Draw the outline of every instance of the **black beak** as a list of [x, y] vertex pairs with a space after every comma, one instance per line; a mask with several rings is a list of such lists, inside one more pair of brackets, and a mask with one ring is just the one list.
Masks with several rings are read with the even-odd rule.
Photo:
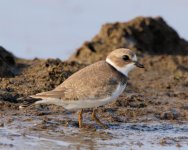
[[135, 64], [136, 66], [140, 68], [144, 68], [144, 65], [136, 61]]

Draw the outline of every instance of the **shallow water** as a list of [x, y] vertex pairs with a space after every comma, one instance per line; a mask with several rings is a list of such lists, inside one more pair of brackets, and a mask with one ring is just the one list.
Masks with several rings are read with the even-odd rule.
[[[153, 150], [162, 149], [166, 150], [171, 149], [179, 149], [184, 150], [188, 149], [188, 123], [179, 124], [159, 123], [124, 123], [120, 125], [111, 125], [109, 129], [98, 129], [95, 131], [88, 129], [80, 129], [73, 127], [61, 127], [61, 126], [54, 130], [50, 130], [36, 131], [27, 130], [26, 126], [30, 126], [25, 124], [25, 127], [21, 127], [15, 128], [15, 124], [11, 126], [0, 127], [0, 149], [12, 150], [17, 149], [35, 149], [39, 150], [46, 149], [91, 149], [137, 149], [148, 149]], [[32, 125], [35, 126], [36, 124]]]

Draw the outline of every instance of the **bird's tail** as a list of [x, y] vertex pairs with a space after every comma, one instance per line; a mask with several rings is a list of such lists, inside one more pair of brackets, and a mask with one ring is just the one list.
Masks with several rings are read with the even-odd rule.
[[27, 97], [27, 101], [26, 98], [23, 103], [19, 106], [19, 109], [23, 109], [28, 107], [32, 105], [39, 104], [53, 104], [59, 106], [64, 106], [62, 107], [66, 106], [66, 102], [65, 104], [61, 99], [53, 98], [45, 97], [41, 97], [36, 95], [28, 98]]
[[49, 91], [36, 94], [37, 95], [32, 95], [26, 98], [22, 98], [23, 104], [18, 107], [21, 108], [25, 108], [33, 104], [53, 104], [61, 106], [63, 106], [66, 104], [60, 99], [62, 98], [58, 98], [62, 96], [62, 91], [56, 91], [52, 90], [54, 91]]
[[22, 104], [20, 106], [19, 104], [19, 109], [24, 109], [35, 104], [37, 104], [35, 103], [42, 100], [38, 98], [26, 97], [21, 97], [17, 100]]

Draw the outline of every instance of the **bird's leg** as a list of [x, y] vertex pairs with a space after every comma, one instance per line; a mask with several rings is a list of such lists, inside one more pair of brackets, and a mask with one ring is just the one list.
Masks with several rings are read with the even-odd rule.
[[92, 116], [91, 116], [93, 120], [94, 120], [104, 128], [106, 129], [109, 128], [98, 119], [100, 118], [97, 118], [95, 111], [95, 109], [93, 109]]
[[78, 112], [78, 118], [79, 128], [82, 128], [82, 121], [83, 117], [82, 116], [83, 110], [82, 108], [80, 112]]

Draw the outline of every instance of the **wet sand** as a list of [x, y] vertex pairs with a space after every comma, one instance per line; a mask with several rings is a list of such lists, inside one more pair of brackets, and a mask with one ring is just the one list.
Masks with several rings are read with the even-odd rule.
[[[88, 121], [87, 120], [87, 124], [91, 126], [80, 130], [76, 125], [75, 119], [70, 115], [66, 116], [58, 115], [44, 116], [50, 121], [44, 121], [44, 117], [37, 117], [33, 116], [27, 117], [24, 115], [16, 116], [10, 119], [17, 120], [17, 121], [10, 121], [5, 126], [0, 128], [0, 133], [1, 137], [0, 148], [3, 149], [69, 149], [160, 149], [188, 149], [188, 138], [187, 134], [188, 130], [188, 126], [186, 122], [176, 122], [160, 121], [154, 122], [152, 121], [140, 123], [112, 123], [108, 124], [110, 129], [102, 129], [97, 126], [93, 127], [94, 122]], [[65, 127], [64, 122], [65, 120], [69, 121], [73, 121], [71, 124]]]

